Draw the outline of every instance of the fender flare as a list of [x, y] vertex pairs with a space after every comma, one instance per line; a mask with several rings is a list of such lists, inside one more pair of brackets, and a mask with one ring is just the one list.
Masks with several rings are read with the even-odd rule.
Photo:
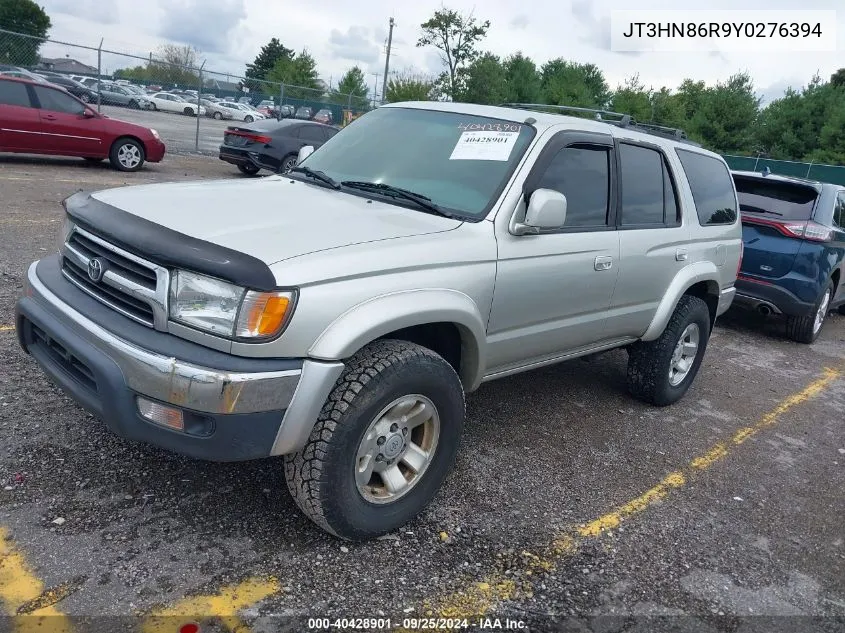
[[457, 327], [461, 338], [461, 364], [459, 374], [466, 391], [472, 391], [480, 384], [485, 362], [485, 349], [486, 327], [477, 304], [467, 295], [459, 291], [447, 289], [431, 288], [399, 291], [377, 296], [352, 307], [335, 319], [317, 338], [308, 351], [309, 358], [337, 361], [348, 358], [371, 341], [399, 329], [432, 323], [452, 323]]
[[663, 297], [648, 328], [641, 338], [644, 342], [658, 339], [667, 325], [679, 301], [689, 288], [700, 282], [707, 282], [718, 298], [719, 294], [719, 271], [715, 264], [709, 261], [701, 261], [686, 266], [676, 274]]

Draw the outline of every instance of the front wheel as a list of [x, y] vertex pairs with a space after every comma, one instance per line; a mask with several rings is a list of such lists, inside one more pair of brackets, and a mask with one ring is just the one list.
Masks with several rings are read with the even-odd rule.
[[88, 94], [82, 93], [79, 97], [79, 98], [82, 102], [87, 104], [91, 102], [91, 99]]
[[185, 107], [183, 111], [184, 115], [189, 116], [193, 116], [195, 115], [193, 109], [189, 107]]
[[120, 171], [132, 172], [137, 171], [142, 167], [145, 160], [145, 152], [144, 148], [138, 141], [128, 138], [121, 138], [114, 142], [111, 149], [109, 157], [112, 165]]
[[213, 113], [213, 118], [216, 120], [221, 120], [222, 118], [222, 114], [218, 111]]
[[281, 166], [280, 173], [287, 173], [291, 171], [295, 167], [297, 163], [297, 155], [290, 155], [285, 157], [283, 161]]
[[794, 341], [807, 344], [813, 343], [818, 337], [830, 309], [830, 302], [834, 292], [834, 287], [831, 282], [815, 305], [813, 313], [806, 317], [789, 316], [786, 323], [787, 335]]
[[698, 372], [708, 343], [711, 327], [709, 308], [701, 298], [685, 294], [680, 300], [664, 331], [659, 338], [653, 341], [640, 341], [630, 346], [627, 373], [627, 384], [629, 392], [636, 398], [658, 406], [670, 405], [680, 400], [689, 388]]
[[134, 100], [132, 100], [128, 104], [131, 109], [140, 109], [140, 106], [138, 102]]
[[453, 368], [441, 356], [416, 344], [397, 340], [382, 340], [367, 345], [351, 358], [324, 406], [307, 443], [300, 452], [285, 456], [285, 476], [289, 490], [298, 506], [309, 518], [326, 531], [347, 540], [367, 540], [397, 529], [418, 515], [430, 502], [454, 464], [464, 423], [465, 403], [461, 383]]
[[252, 123], [254, 120], [254, 118], [250, 115], [246, 115], [244, 119], [244, 122], [248, 123]]

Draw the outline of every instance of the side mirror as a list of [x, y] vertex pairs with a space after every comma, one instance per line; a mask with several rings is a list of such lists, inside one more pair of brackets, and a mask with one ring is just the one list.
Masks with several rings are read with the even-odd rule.
[[567, 211], [567, 198], [561, 193], [555, 190], [540, 188], [531, 193], [530, 198], [523, 221], [514, 223], [511, 230], [514, 235], [537, 234], [546, 229], [557, 229], [562, 227], [565, 223]]
[[96, 118], [96, 113], [92, 110], [88, 108], [85, 108], [82, 114], [83, 118]]
[[299, 164], [306, 158], [312, 154], [315, 150], [314, 146], [306, 145], [299, 150], [297, 160], [297, 164]]

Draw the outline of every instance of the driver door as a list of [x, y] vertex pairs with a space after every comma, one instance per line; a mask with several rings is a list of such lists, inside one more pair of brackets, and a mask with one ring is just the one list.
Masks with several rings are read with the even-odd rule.
[[33, 89], [37, 100], [41, 124], [41, 129], [46, 151], [53, 154], [75, 156], [102, 156], [107, 153], [100, 119], [96, 117], [84, 117], [86, 106], [82, 102], [63, 91], [47, 86], [33, 85]]

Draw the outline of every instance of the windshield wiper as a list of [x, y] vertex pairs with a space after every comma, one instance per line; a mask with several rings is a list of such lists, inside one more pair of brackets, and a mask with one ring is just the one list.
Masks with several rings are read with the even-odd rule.
[[342, 186], [338, 182], [323, 172], [324, 171], [314, 170], [306, 166], [296, 166], [291, 169], [290, 172], [302, 173], [306, 176], [324, 183], [335, 189], [339, 190]]
[[342, 181], [340, 185], [350, 188], [368, 191], [372, 191], [396, 198], [401, 198], [415, 203], [420, 207], [429, 212], [449, 218], [455, 218], [455, 215], [440, 208], [439, 206], [432, 202], [430, 198], [422, 194], [398, 187], [382, 183], [362, 181]]
[[783, 214], [778, 212], [754, 206], [741, 204], [740, 207], [740, 211], [745, 211], [750, 213], [765, 214], [771, 214], [779, 216], [783, 216]]

